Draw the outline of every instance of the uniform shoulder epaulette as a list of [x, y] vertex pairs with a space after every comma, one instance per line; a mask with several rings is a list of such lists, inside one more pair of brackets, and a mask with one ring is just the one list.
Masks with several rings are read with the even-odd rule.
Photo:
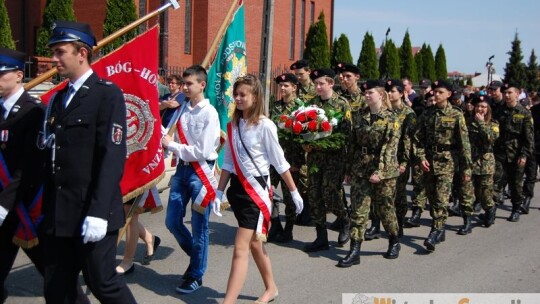
[[26, 101], [36, 104], [40, 104], [42, 103], [40, 99], [36, 97], [32, 96], [31, 97], [31, 98]]
[[110, 86], [114, 83], [109, 80], [105, 79], [99, 79], [98, 82], [98, 84], [107, 85], [105, 86]]
[[463, 109], [457, 106], [453, 105], [452, 104], [452, 108], [459, 110], [462, 114], [463, 113]]

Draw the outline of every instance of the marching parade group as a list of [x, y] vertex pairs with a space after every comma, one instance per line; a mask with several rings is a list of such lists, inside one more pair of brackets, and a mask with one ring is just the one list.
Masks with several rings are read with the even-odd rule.
[[[485, 211], [479, 216], [485, 228], [494, 225], [497, 205], [503, 203], [506, 185], [512, 202], [512, 212], [508, 220], [514, 222], [529, 211], [537, 169], [534, 150], [533, 114], [539, 109], [522, 107], [519, 99], [520, 89], [511, 83], [491, 82], [487, 94], [462, 94], [447, 80], [421, 80], [419, 93], [414, 91], [409, 79], [361, 80], [361, 71], [353, 64], [339, 64], [333, 69], [310, 69], [307, 60], [299, 60], [290, 66], [291, 72], [276, 77], [280, 99], [270, 103], [270, 115], [265, 115], [265, 99], [260, 79], [252, 75], [238, 76], [233, 87], [235, 109], [228, 124], [223, 163], [218, 180], [214, 174], [221, 142], [218, 114], [204, 94], [207, 83], [207, 71], [199, 65], [191, 66], [180, 76], [169, 77], [169, 86], [176, 88], [160, 104], [163, 126], [162, 146], [178, 160], [172, 181], [164, 224], [190, 259], [177, 292], [188, 294], [200, 288], [207, 267], [210, 213], [220, 216], [227, 199], [238, 222], [224, 303], [236, 303], [247, 276], [250, 252], [264, 281], [265, 291], [254, 303], [267, 303], [279, 296], [269, 257], [264, 245], [265, 241], [283, 243], [293, 240], [294, 224], [315, 225], [317, 238], [303, 248], [306, 253], [329, 249], [327, 228], [339, 230], [338, 245], [343, 246], [350, 241], [350, 251], [337, 264], [338, 268], [360, 264], [360, 248], [363, 241], [379, 238], [381, 222], [388, 235], [389, 245], [384, 258], [398, 259], [404, 227], [419, 227], [421, 214], [429, 201], [432, 228], [423, 245], [432, 253], [438, 244], [445, 241], [445, 224], [449, 213], [462, 216], [464, 225], [457, 232], [464, 236], [472, 232], [471, 216], [479, 207]], [[137, 303], [123, 278], [133, 267], [120, 272], [116, 266], [116, 253], [119, 230], [125, 223], [120, 185], [126, 156], [126, 106], [121, 90], [112, 82], [99, 78], [90, 66], [95, 37], [87, 23], [56, 21], [48, 44], [58, 73], [70, 83], [54, 95], [46, 108], [23, 89], [24, 53], [0, 48], [0, 187], [0, 304], [9, 296], [3, 284], [21, 247], [44, 277], [44, 295], [47, 303], [90, 303], [77, 280], [81, 271], [88, 287], [101, 303]], [[271, 194], [281, 181], [286, 225], [281, 224], [279, 203]], [[151, 236], [145, 261], [149, 264], [160, 240]], [[410, 179], [413, 185], [412, 215], [405, 219], [409, 207], [406, 186]], [[336, 221], [327, 227], [327, 212], [336, 214]], [[344, 183], [350, 184], [350, 205], [345, 196]], [[189, 208], [191, 212], [190, 228], [183, 222]]]

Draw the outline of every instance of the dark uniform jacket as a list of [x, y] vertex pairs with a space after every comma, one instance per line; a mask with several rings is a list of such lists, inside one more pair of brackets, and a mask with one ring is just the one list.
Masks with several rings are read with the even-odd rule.
[[120, 182], [123, 172], [126, 155], [126, 110], [124, 98], [119, 88], [110, 82], [98, 78], [94, 72], [85, 82], [73, 97], [67, 108], [63, 109], [62, 102], [67, 92], [67, 87], [53, 97], [50, 114], [46, 120], [51, 132], [55, 133], [55, 161], [52, 161], [52, 150], [48, 149], [46, 168], [46, 185], [44, 199], [44, 220], [43, 225], [46, 233], [61, 237], [73, 237], [80, 236], [82, 223], [86, 216], [98, 217], [108, 221], [107, 231], [117, 230], [124, 224], [124, 217]]
[[533, 156], [533, 151], [534, 147], [533, 142], [533, 129], [531, 113], [525, 108], [521, 104], [517, 103], [515, 107], [511, 108], [505, 105], [501, 107], [498, 118], [500, 133], [499, 139], [495, 142], [494, 149], [496, 159], [501, 162], [517, 162], [518, 158], [527, 158]]
[[40, 102], [31, 96], [25, 91], [14, 105], [11, 110], [7, 118], [0, 117], [0, 132], [2, 132], [2, 140], [0, 143], [0, 149], [6, 163], [7, 169], [11, 177], [9, 185], [4, 189], [0, 190], [0, 205], [10, 211], [4, 225], [8, 222], [19, 222], [16, 213], [14, 212], [16, 204], [22, 201], [27, 207], [31, 204], [37, 193], [41, 184], [43, 177], [43, 173], [44, 153], [37, 148], [37, 139], [43, 117], [44, 109]]

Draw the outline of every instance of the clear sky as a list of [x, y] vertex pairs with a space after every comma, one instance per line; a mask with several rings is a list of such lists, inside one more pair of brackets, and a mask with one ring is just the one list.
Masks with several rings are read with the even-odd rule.
[[446, 55], [448, 72], [457, 71], [464, 73], [487, 72], [485, 65], [491, 55], [496, 55], [492, 61], [497, 74], [504, 76], [504, 68], [508, 60], [512, 41], [517, 30], [525, 63], [527, 65], [532, 49], [536, 50], [535, 55], [540, 58], [540, 0], [515, 0], [511, 1], [495, 0], [454, 0], [450, 1], [400, 0], [374, 1], [354, 0], [335, 0], [334, 29], [334, 39], [344, 33], [348, 36], [354, 63], [358, 60], [364, 35], [368, 30], [374, 37], [376, 46], [379, 47], [384, 40], [387, 29], [391, 29], [388, 37], [399, 47], [408, 28], [412, 46], [420, 46], [424, 43], [431, 45], [434, 55], [439, 45], [442, 44]]

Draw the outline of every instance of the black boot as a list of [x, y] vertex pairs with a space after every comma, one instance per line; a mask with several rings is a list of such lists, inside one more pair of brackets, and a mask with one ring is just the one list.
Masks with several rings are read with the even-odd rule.
[[476, 201], [475, 200], [474, 207], [474, 212], [476, 213], [480, 213], [482, 211], [482, 207], [480, 202]]
[[350, 218], [347, 216], [346, 215], [343, 219], [343, 224], [338, 236], [338, 244], [340, 247], [344, 245], [349, 241], [350, 237]]
[[329, 248], [328, 238], [328, 234], [325, 226], [318, 226], [320, 225], [316, 226], [317, 237], [316, 237], [315, 241], [305, 246], [303, 250], [305, 252], [315, 252], [323, 250], [328, 250]]
[[289, 242], [293, 240], [293, 235], [292, 233], [294, 225], [294, 220], [288, 220], [282, 233], [279, 235], [278, 236], [275, 241], [279, 243], [285, 243]]
[[485, 212], [484, 217], [484, 226], [487, 228], [494, 224], [496, 212], [497, 207], [495, 206], [493, 206], [493, 207]]
[[360, 249], [361, 241], [355, 240], [351, 240], [350, 246], [350, 250], [349, 252], [345, 258], [339, 260], [338, 264], [335, 266], [339, 267], [344, 268], [350, 267], [354, 265], [360, 264]]
[[397, 215], [398, 229], [398, 237], [402, 238], [404, 234], [403, 230], [404, 224], [404, 216], [400, 215]]
[[521, 207], [520, 204], [515, 204], [517, 205], [513, 205], [511, 214], [507, 219], [508, 221], [513, 222], [518, 222], [520, 217], [520, 213], [519, 211]]
[[463, 227], [460, 228], [458, 232], [459, 235], [466, 235], [472, 232], [472, 227], [471, 216], [464, 215], [463, 217], [464, 223]]
[[435, 251], [435, 245], [441, 241], [438, 241], [438, 236], [440, 232], [440, 230], [435, 230], [437, 229], [432, 228], [427, 238], [424, 243], [424, 246], [426, 246], [427, 250], [431, 252]]
[[343, 222], [344, 218], [340, 216], [338, 216], [328, 227], [328, 229], [335, 231], [339, 231], [341, 230], [343, 226]]
[[505, 198], [503, 193], [502, 192], [497, 196], [499, 197], [495, 197], [495, 201], [498, 206], [504, 205], [504, 202]]
[[270, 229], [268, 233], [267, 240], [268, 242], [272, 242], [276, 241], [276, 240], [281, 233], [283, 233], [283, 228], [280, 220], [278, 216], [277, 218], [272, 218], [271, 221], [271, 225]]
[[523, 200], [523, 202], [519, 210], [522, 214], [529, 214], [529, 212], [531, 201], [532, 198], [528, 196]]
[[405, 220], [404, 226], [405, 228], [420, 227], [420, 222], [422, 210], [421, 209], [417, 207], [413, 207], [412, 210], [412, 215], [406, 222]]
[[436, 243], [438, 244], [445, 241], [445, 229], [443, 228], [439, 230], [438, 231], [436, 238]]
[[366, 230], [365, 234], [364, 236], [365, 240], [371, 240], [380, 238], [381, 234], [380, 229], [380, 219], [376, 218], [375, 218], [373, 219], [372, 220], [372, 226]]
[[456, 199], [455, 199], [452, 206], [447, 208], [448, 214], [448, 216], [461, 216], [461, 210], [459, 206], [459, 201]]
[[388, 249], [385, 255], [383, 256], [387, 259], [395, 259], [399, 257], [399, 252], [401, 248], [399, 241], [399, 238], [396, 236], [390, 236], [389, 240], [389, 244]]

